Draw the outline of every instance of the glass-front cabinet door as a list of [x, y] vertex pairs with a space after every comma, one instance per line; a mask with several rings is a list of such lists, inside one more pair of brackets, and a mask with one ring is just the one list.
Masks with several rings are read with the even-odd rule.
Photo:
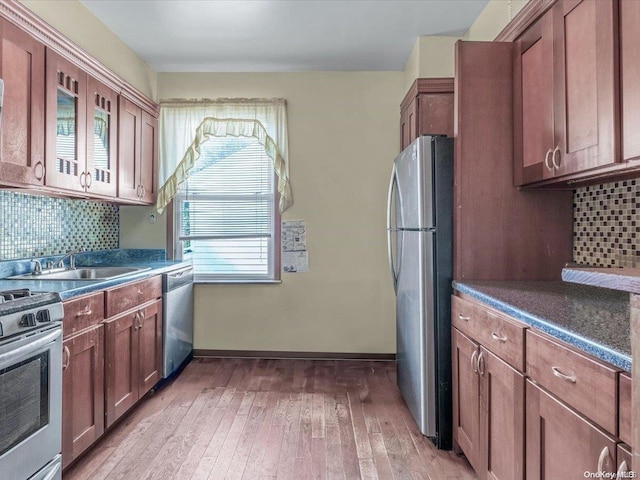
[[87, 128], [87, 150], [86, 171], [81, 174], [81, 184], [89, 193], [115, 197], [117, 188], [117, 132], [118, 104], [117, 93], [92, 77], [88, 77]]
[[53, 187], [84, 191], [86, 187], [86, 121], [87, 77], [86, 73], [54, 52], [48, 49], [46, 55], [46, 162], [46, 185]]

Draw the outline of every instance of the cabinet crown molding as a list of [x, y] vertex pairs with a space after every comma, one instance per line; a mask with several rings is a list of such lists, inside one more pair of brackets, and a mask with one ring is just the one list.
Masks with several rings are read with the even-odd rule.
[[494, 41], [503, 41], [505, 42], [514, 41], [534, 22], [544, 13], [552, 7], [556, 0], [529, 0], [525, 6], [518, 12], [495, 38]]
[[132, 100], [155, 117], [159, 116], [159, 105], [148, 97], [135, 87], [131, 85], [123, 79], [45, 22], [16, 0], [1, 0], [0, 5], [0, 16], [22, 29], [40, 41], [47, 47], [55, 51], [118, 93]]

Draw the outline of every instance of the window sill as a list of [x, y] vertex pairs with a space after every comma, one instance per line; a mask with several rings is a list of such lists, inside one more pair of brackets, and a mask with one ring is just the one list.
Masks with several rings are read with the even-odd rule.
[[280, 284], [283, 282], [280, 280], [194, 280], [194, 284], [234, 284], [232, 285], [241, 284]]

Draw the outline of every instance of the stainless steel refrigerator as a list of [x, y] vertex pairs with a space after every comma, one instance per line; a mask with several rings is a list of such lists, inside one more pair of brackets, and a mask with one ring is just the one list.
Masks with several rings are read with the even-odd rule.
[[388, 195], [387, 226], [389, 261], [396, 298], [397, 346], [397, 380], [402, 395], [423, 435], [432, 438], [438, 448], [450, 449], [452, 439], [451, 352], [450, 300], [452, 275], [453, 154], [453, 140], [445, 137], [421, 136], [410, 144], [394, 161]]

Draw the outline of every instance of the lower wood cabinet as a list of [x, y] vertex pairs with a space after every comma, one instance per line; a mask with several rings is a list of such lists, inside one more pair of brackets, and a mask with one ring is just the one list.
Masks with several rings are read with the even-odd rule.
[[606, 478], [615, 478], [617, 445], [615, 439], [528, 379], [526, 385], [526, 435], [527, 439], [526, 458], [526, 479], [562, 479], [585, 478], [584, 472], [606, 472], [614, 476]]
[[155, 300], [105, 321], [106, 401], [106, 427], [110, 426], [160, 380], [162, 345], [162, 300]]
[[524, 479], [524, 376], [498, 357], [454, 328], [453, 333], [454, 438], [481, 479], [514, 480]]
[[478, 352], [478, 344], [472, 341], [458, 330], [454, 328], [452, 333], [453, 353], [452, 359], [453, 393], [454, 439], [457, 445], [461, 449], [476, 472], [480, 472], [480, 449], [479, 444], [480, 430], [480, 413], [479, 404], [480, 378], [477, 371], [476, 363]]
[[101, 436], [104, 430], [104, 326], [100, 324], [96, 326], [63, 340], [63, 365], [62, 440], [63, 468], [76, 458]]
[[622, 442], [617, 445], [617, 479], [632, 478], [629, 476], [624, 476], [624, 474], [627, 474], [633, 471], [633, 461], [632, 448]]

